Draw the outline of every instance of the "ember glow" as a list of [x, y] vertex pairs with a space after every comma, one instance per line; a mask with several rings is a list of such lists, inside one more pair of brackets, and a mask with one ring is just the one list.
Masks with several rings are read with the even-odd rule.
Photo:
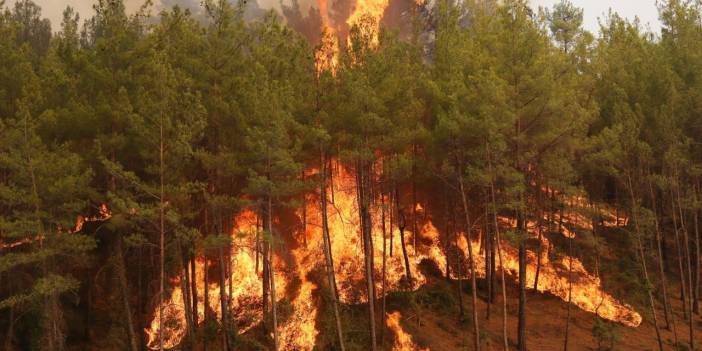
[[[289, 232], [277, 234], [292, 237], [297, 244], [291, 251], [293, 263], [286, 263], [277, 249], [274, 259], [277, 300], [289, 299], [293, 312], [279, 323], [281, 350], [312, 350], [319, 332], [315, 327], [318, 311], [318, 282], [311, 280], [311, 272], [325, 266], [324, 257], [319, 194], [309, 194], [306, 203], [306, 230], [299, 226]], [[355, 304], [367, 302], [363, 261], [363, 245], [360, 233], [360, 223], [354, 176], [340, 166], [333, 176], [333, 200], [330, 190], [327, 210], [334, 265], [340, 301], [345, 304]], [[255, 236], [256, 230], [256, 215], [250, 210], [245, 210], [234, 219], [235, 229], [232, 234], [233, 286], [231, 308], [239, 332], [244, 333], [262, 321], [262, 303], [261, 296], [262, 272], [256, 270]], [[392, 247], [394, 254], [387, 256], [386, 293], [403, 290], [413, 290], [426, 283], [427, 279], [418, 268], [420, 261], [431, 260], [441, 267], [445, 259], [439, 231], [428, 219], [420, 225], [419, 241], [432, 242], [417, 248], [416, 254], [409, 254], [414, 284], [409, 286], [404, 267], [398, 228], [392, 228]], [[621, 303], [601, 289], [600, 279], [589, 273], [578, 259], [573, 258], [573, 276], [572, 303], [586, 311], [597, 313], [600, 317], [634, 327], [641, 323], [641, 317], [631, 306]], [[179, 280], [172, 280], [172, 291], [164, 306], [165, 344], [169, 349], [176, 346], [184, 339], [186, 327], [183, 298]], [[571, 258], [565, 257], [559, 262], [551, 262], [545, 251], [541, 258], [542, 265], [537, 290], [568, 301], [568, 268]], [[382, 295], [382, 277], [383, 236], [381, 203], [387, 203], [388, 199], [376, 198], [372, 232], [376, 288], [380, 299]], [[410, 338], [399, 326], [400, 313], [394, 312], [388, 316], [387, 324], [397, 334], [394, 350], [415, 350]], [[516, 280], [518, 272], [518, 255], [516, 250], [504, 241], [502, 245], [505, 269]], [[198, 321], [204, 321], [204, 260], [199, 260], [197, 265], [198, 287]], [[209, 283], [208, 307], [221, 320], [219, 284]], [[155, 309], [150, 327], [146, 329], [150, 349], [158, 348], [158, 309]], [[462, 276], [453, 278], [466, 279], [469, 265], [467, 261], [469, 243], [461, 232], [458, 238], [458, 246], [464, 253]], [[535, 253], [528, 252], [527, 282], [532, 286], [535, 277], [537, 257]], [[475, 255], [476, 274], [482, 278], [485, 273], [484, 255]], [[409, 253], [414, 253], [412, 231], [405, 230], [405, 240]], [[386, 253], [390, 251], [389, 213], [386, 213]], [[517, 221], [502, 216], [499, 221], [504, 228], [514, 227]], [[527, 227], [531, 237], [538, 238], [536, 223], [530, 221]], [[481, 242], [473, 241], [473, 252], [480, 252]], [[302, 224], [302, 210], [297, 210], [298, 220]], [[317, 170], [308, 171], [309, 178], [316, 176]], [[542, 236], [543, 247], [548, 247], [549, 241]], [[425, 209], [417, 203], [418, 213]], [[288, 291], [294, 285], [294, 291]]]

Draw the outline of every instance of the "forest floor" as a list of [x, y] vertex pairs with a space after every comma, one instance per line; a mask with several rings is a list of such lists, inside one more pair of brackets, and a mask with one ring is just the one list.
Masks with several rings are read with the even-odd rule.
[[[401, 324], [405, 331], [410, 334], [417, 345], [435, 351], [472, 350], [472, 336], [470, 294], [464, 292], [463, 298], [466, 314], [461, 321], [458, 317], [457, 311], [437, 311], [432, 305], [401, 309], [403, 317]], [[655, 329], [647, 311], [639, 307], [637, 311], [642, 314], [644, 320], [639, 327], [634, 328], [615, 323], [607, 323], [606, 329], [614, 338], [613, 348], [607, 340], [598, 349], [598, 341], [592, 332], [597, 320], [595, 314], [584, 311], [573, 305], [571, 309], [571, 321], [569, 335], [569, 350], [658, 350]], [[567, 316], [567, 303], [555, 296], [529, 291], [527, 295], [526, 317], [527, 325], [527, 344], [529, 350], [564, 350], [565, 323]], [[478, 300], [479, 325], [484, 334], [482, 338], [483, 350], [502, 350], [502, 300], [498, 289], [498, 297], [492, 306], [490, 320], [486, 319], [487, 305], [483, 297]], [[517, 327], [518, 290], [514, 284], [508, 284], [508, 338], [511, 349], [516, 349]], [[683, 319], [681, 299], [673, 299], [677, 329], [680, 350], [689, 350], [689, 326]], [[675, 350], [675, 338], [672, 330], [666, 330], [662, 311], [657, 311], [665, 350]], [[702, 345], [702, 316], [692, 314], [696, 336], [696, 345]], [[432, 290], [438, 285], [449, 285], [444, 282], [435, 281], [426, 288]], [[393, 304], [389, 303], [389, 310], [392, 311]], [[416, 315], [421, 317], [418, 325]]]

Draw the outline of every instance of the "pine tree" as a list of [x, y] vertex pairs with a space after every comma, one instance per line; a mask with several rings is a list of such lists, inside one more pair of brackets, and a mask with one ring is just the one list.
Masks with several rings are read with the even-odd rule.
[[15, 318], [29, 319], [34, 325], [38, 320], [40, 328], [30, 333], [49, 350], [61, 350], [65, 348], [66, 327], [63, 315], [64, 306], [60, 298], [67, 293], [76, 291], [81, 283], [73, 276], [70, 268], [77, 266], [95, 246], [94, 239], [76, 230], [76, 218], [90, 209], [87, 197], [90, 192], [89, 183], [93, 174], [85, 166], [77, 155], [72, 153], [64, 145], [45, 143], [37, 132], [45, 121], [51, 118], [52, 110], [43, 110], [40, 104], [42, 100], [38, 77], [34, 74], [30, 61], [30, 54], [24, 49], [14, 49], [9, 45], [10, 50], [14, 50], [20, 61], [10, 62], [5, 67], [21, 77], [20, 98], [16, 103], [16, 110], [12, 117], [6, 116], [0, 120], [0, 172], [2, 179], [0, 186], [0, 230], [1, 240], [0, 275], [16, 277], [7, 279], [9, 285], [1, 290], [0, 309], [9, 309], [11, 318], [8, 336], [4, 346], [11, 348], [15, 346]]

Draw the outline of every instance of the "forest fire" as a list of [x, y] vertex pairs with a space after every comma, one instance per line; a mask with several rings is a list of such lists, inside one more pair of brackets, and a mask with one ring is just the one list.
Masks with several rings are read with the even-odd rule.
[[[569, 292], [568, 269], [571, 258], [573, 263], [572, 271], [574, 279], [570, 298], [573, 304], [586, 311], [595, 313], [602, 318], [621, 323], [631, 327], [636, 327], [641, 324], [642, 318], [631, 306], [621, 303], [601, 289], [601, 283], [599, 278], [589, 273], [577, 258], [564, 257], [559, 263], [550, 262], [548, 254], [545, 250], [542, 254], [537, 291], [545, 293], [550, 293], [566, 301], [569, 301]], [[443, 261], [444, 254], [440, 251], [439, 235], [438, 230], [430, 223], [426, 223], [421, 235], [432, 240], [432, 244], [429, 252], [425, 257], [433, 260], [438, 263]], [[518, 277], [519, 265], [517, 250], [504, 240], [501, 244], [505, 269], [516, 281]], [[536, 277], [537, 255], [528, 251], [526, 280], [529, 286], [533, 286]], [[483, 255], [476, 255], [475, 260], [477, 277], [485, 278], [485, 261]], [[458, 247], [463, 251], [464, 257], [468, 257], [468, 245], [464, 234], [460, 233], [458, 240]], [[538, 238], [534, 223], [530, 221], [527, 227], [531, 237]], [[511, 225], [516, 225], [516, 221], [502, 216], [499, 221], [507, 227]], [[478, 240], [472, 243], [474, 252], [480, 252], [481, 244]], [[549, 240], [542, 236], [542, 247], [550, 247]], [[466, 269], [460, 278], [464, 279], [468, 277]], [[456, 274], [452, 271], [452, 278], [458, 278]], [[465, 261], [464, 266], [469, 266]]]
[[415, 345], [413, 341], [411, 336], [405, 332], [400, 324], [400, 321], [402, 317], [400, 311], [396, 311], [391, 313], [388, 313], [386, 323], [387, 327], [396, 335], [395, 341], [392, 350], [395, 351], [429, 351], [429, 348], [421, 349]]
[[317, 0], [305, 1], [160, 0], [0, 0], [0, 273], [0, 342], [2, 350], [167, 350], [382, 351], [532, 349], [549, 350], [612, 349], [633, 350], [702, 349], [699, 314], [702, 291], [702, 137], [699, 118], [702, 45], [702, 1], [640, 1], [642, 6], [609, 11], [593, 24], [592, 2], [555, 0], [542, 7], [534, 1]]
[[[106, 204], [101, 204], [98, 208], [98, 213], [91, 216], [85, 216], [81, 215], [77, 216], [74, 227], [67, 230], [59, 227], [57, 231], [59, 233], [73, 234], [81, 231], [86, 223], [107, 221], [112, 217], [112, 213], [109, 209]], [[4, 242], [0, 236], [0, 250], [10, 250], [27, 244], [31, 244], [37, 242], [42, 242], [45, 238], [45, 234], [40, 234], [33, 237], [28, 237], [8, 243]]]
[[[364, 16], [369, 16], [375, 23], [376, 28], [373, 29], [377, 32], [377, 28], [379, 26], [379, 22], [384, 12], [388, 5], [388, 0], [360, 0], [356, 2], [354, 13], [351, 14], [347, 20], [347, 23], [351, 26], [359, 24]], [[374, 41], [377, 40], [377, 34], [374, 39]]]
[[[243, 333], [262, 321], [262, 299], [260, 293], [262, 282], [262, 272], [257, 268], [255, 247], [256, 217], [253, 212], [248, 210], [243, 212], [235, 218], [235, 229], [232, 235], [232, 274], [225, 283], [225, 295], [231, 297], [230, 305], [236, 320], [238, 329]], [[164, 311], [164, 347], [172, 348], [178, 345], [184, 339], [186, 331], [185, 304], [180, 279], [176, 278], [171, 281], [173, 288], [171, 295], [163, 307]], [[197, 280], [198, 309], [198, 323], [205, 321], [205, 309], [214, 312], [217, 319], [221, 321], [220, 288], [219, 284], [209, 282], [207, 289], [207, 306], [205, 306], [205, 280]], [[159, 316], [157, 308], [149, 328], [145, 329], [148, 339], [148, 346], [152, 349], [158, 349], [159, 333]], [[278, 260], [274, 259], [276, 285], [280, 288], [275, 292], [278, 299], [282, 299], [286, 292], [286, 281]], [[202, 258], [197, 260], [196, 269], [196, 276], [205, 277], [205, 262]], [[233, 284], [229, 284], [230, 279]]]
[[[318, 72], [325, 70], [334, 71], [338, 65], [339, 55], [339, 33], [335, 24], [329, 19], [329, 8], [328, 0], [318, 0], [317, 3], [322, 22], [322, 35], [321, 42], [315, 53], [315, 62]], [[363, 18], [367, 18], [371, 20], [372, 28], [368, 28], [372, 33], [372, 43], [377, 45], [379, 23], [388, 5], [388, 0], [360, 0], [356, 2], [354, 10], [345, 22], [350, 27], [361, 24]], [[349, 45], [350, 45], [350, 38], [346, 38]]]
[[[309, 280], [310, 272], [319, 267], [324, 267], [321, 217], [318, 194], [307, 198], [305, 231], [300, 230], [295, 233], [280, 233], [293, 237], [297, 244], [291, 252], [294, 263], [287, 264], [278, 250], [273, 258], [278, 300], [290, 298], [291, 279], [300, 283], [291, 300], [292, 314], [279, 325], [281, 348], [295, 350], [311, 350], [319, 333], [315, 326], [317, 317], [316, 282]], [[340, 168], [333, 178], [332, 194], [327, 209], [332, 251], [340, 301], [345, 304], [356, 304], [368, 301], [364, 290], [363, 251], [353, 175]], [[234, 219], [235, 229], [232, 235], [232, 267], [233, 292], [228, 290], [228, 281], [225, 285], [226, 295], [231, 297], [231, 307], [240, 332], [245, 332], [262, 321], [262, 302], [260, 294], [262, 274], [256, 267], [256, 243], [257, 221], [255, 213], [246, 209]], [[383, 226], [381, 209], [374, 211], [373, 246], [375, 261], [376, 291], [382, 297], [382, 269], [383, 243], [386, 244], [386, 293], [417, 288], [426, 282], [426, 277], [417, 269], [420, 262], [426, 259], [439, 263], [445, 261], [439, 231], [429, 219], [420, 228], [419, 238], [430, 241], [431, 245], [423, 245], [410, 259], [413, 278], [413, 286], [407, 282], [399, 231], [395, 225], [390, 232], [389, 213], [385, 216], [385, 232]], [[596, 313], [603, 318], [634, 327], [641, 323], [641, 317], [631, 306], [621, 303], [601, 289], [600, 279], [590, 274], [578, 259], [573, 258], [572, 303], [586, 311]], [[571, 258], [565, 257], [559, 262], [551, 262], [545, 251], [541, 258], [540, 276], [537, 291], [550, 293], [566, 301], [569, 299], [568, 268]], [[175, 287], [164, 307], [165, 343], [169, 349], [178, 345], [185, 336], [186, 325], [182, 290]], [[505, 270], [516, 279], [518, 270], [517, 250], [504, 241], [502, 245]], [[395, 330], [398, 337], [396, 350], [415, 350], [401, 345], [412, 341], [399, 329], [399, 311], [388, 316], [388, 325]], [[216, 313], [217, 319], [221, 318], [219, 284], [210, 283], [208, 287], [208, 308]], [[151, 326], [146, 330], [151, 349], [158, 348], [158, 314], [155, 310]], [[198, 321], [204, 320], [204, 282], [198, 280]], [[536, 254], [528, 253], [527, 281], [533, 284], [536, 273]], [[483, 255], [476, 255], [477, 276], [485, 278], [485, 263]], [[460, 232], [456, 242], [467, 258], [468, 242]], [[412, 232], [405, 232], [405, 243], [414, 253]], [[500, 217], [501, 226], [510, 227], [516, 224], [511, 218]], [[528, 230], [531, 237], [538, 237], [535, 223], [529, 221]], [[204, 261], [198, 260], [197, 276], [204, 276]], [[462, 279], [467, 278], [468, 262], [464, 257]], [[480, 240], [471, 243], [475, 252], [480, 252]], [[387, 200], [377, 198], [378, 209]], [[175, 278], [171, 286], [178, 287], [181, 283]], [[551, 245], [546, 238], [542, 237], [544, 247]], [[302, 211], [298, 211], [298, 221], [302, 222]], [[394, 254], [389, 256], [390, 244]]]

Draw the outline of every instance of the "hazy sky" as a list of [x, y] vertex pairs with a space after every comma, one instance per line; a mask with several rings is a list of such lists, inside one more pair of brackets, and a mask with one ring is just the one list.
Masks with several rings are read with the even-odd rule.
[[[574, 5], [584, 9], [584, 24], [585, 28], [595, 33], [599, 32], [598, 18], [602, 18], [607, 14], [610, 8], [626, 18], [632, 19], [637, 16], [644, 27], [650, 26], [651, 31], [658, 32], [660, 29], [660, 22], [658, 16], [658, 12], [655, 4], [655, 0], [570, 0]], [[534, 7], [542, 6], [551, 7], [559, 0], [530, 0]]]
[[[649, 25], [654, 32], [658, 31], [660, 27], [657, 10], [655, 4], [655, 0], [571, 0], [575, 5], [584, 9], [585, 23], [585, 28], [595, 33], [599, 30], [598, 22], [598, 17], [602, 17], [607, 13], [610, 8], [616, 11], [623, 16], [632, 19], [637, 15], [644, 26]], [[55, 29], [60, 25], [63, 10], [68, 5], [73, 7], [81, 13], [81, 18], [86, 18], [92, 16], [92, 8], [93, 0], [33, 0], [42, 7], [44, 15], [50, 19]], [[543, 6], [550, 7], [559, 0], [530, 0], [534, 7]], [[125, 0], [129, 9], [133, 9], [143, 2], [142, 0]], [[258, 0], [263, 8], [267, 4], [277, 4], [278, 0]], [[16, 0], [11, 0], [9, 2], [11, 6]], [[160, 0], [153, 1], [158, 4]]]

